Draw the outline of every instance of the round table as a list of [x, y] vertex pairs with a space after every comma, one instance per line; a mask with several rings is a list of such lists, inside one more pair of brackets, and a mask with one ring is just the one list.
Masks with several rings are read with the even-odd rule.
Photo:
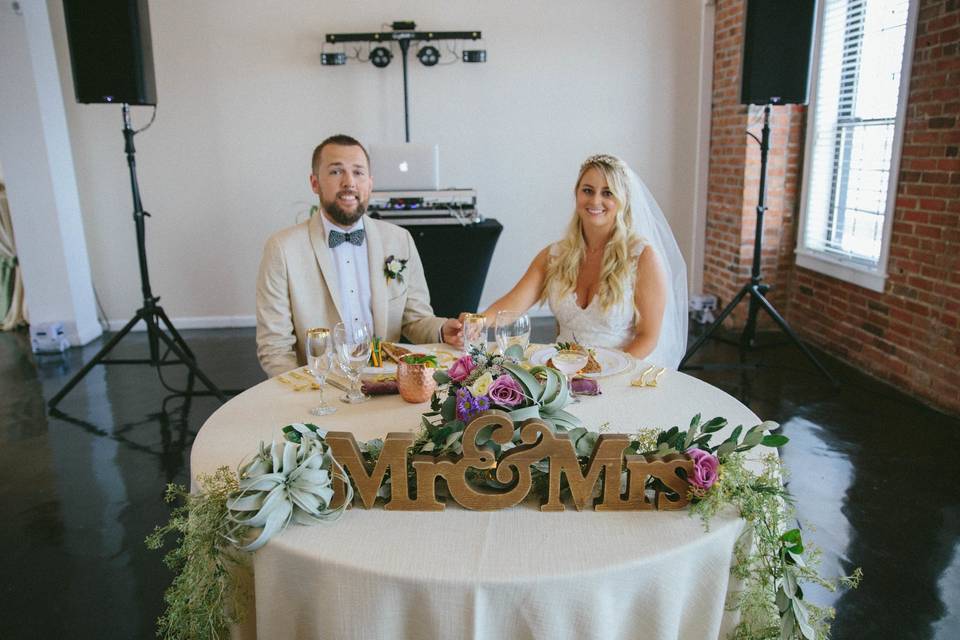
[[[736, 619], [725, 608], [734, 545], [744, 525], [733, 513], [714, 517], [709, 530], [687, 511], [596, 512], [591, 509], [543, 513], [531, 504], [494, 512], [473, 512], [449, 503], [444, 512], [405, 512], [352, 508], [334, 523], [309, 527], [292, 524], [253, 555], [253, 595], [247, 623], [233, 636], [268, 638], [606, 638], [719, 638], [732, 629]], [[317, 401], [317, 392], [296, 390], [272, 378], [231, 399], [209, 418], [198, 434], [190, 454], [193, 479], [224, 464], [233, 468], [256, 451], [260, 441], [282, 440], [281, 427], [292, 422], [313, 422], [328, 430], [353, 431], [358, 441], [384, 436], [389, 431], [417, 430], [427, 404], [408, 404], [397, 395], [377, 397], [356, 406], [336, 401], [343, 392], [326, 390], [338, 412], [317, 419], [307, 412]], [[630, 387], [636, 370], [601, 379], [603, 394], [567, 407], [588, 429], [630, 434], [645, 427], [687, 426], [693, 415], [727, 417], [731, 426], [761, 422], [746, 406], [717, 388], [679, 372], [667, 371], [655, 388]]]

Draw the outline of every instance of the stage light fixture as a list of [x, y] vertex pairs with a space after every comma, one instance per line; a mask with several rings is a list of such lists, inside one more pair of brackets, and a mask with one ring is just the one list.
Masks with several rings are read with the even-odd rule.
[[472, 49], [470, 50], [463, 50], [462, 57], [463, 62], [468, 63], [486, 63], [486, 49]]
[[321, 53], [321, 64], [328, 66], [342, 65], [346, 64], [346, 55], [342, 52], [327, 53]]
[[428, 67], [436, 65], [439, 61], [440, 57], [440, 52], [436, 47], [429, 45], [420, 48], [417, 53], [417, 57], [423, 65]]
[[393, 55], [389, 49], [385, 47], [379, 46], [370, 51], [370, 60], [373, 65], [379, 68], [383, 68], [389, 65], [392, 59]]

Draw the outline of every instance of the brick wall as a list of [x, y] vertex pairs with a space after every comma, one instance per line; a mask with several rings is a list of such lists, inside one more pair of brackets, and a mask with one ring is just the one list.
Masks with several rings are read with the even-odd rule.
[[[764, 279], [775, 286], [770, 298], [800, 335], [830, 353], [945, 410], [960, 413], [960, 295], [960, 127], [960, 0], [921, 0], [909, 90], [904, 139], [885, 290], [880, 294], [794, 265], [794, 254], [803, 154], [805, 107], [774, 107], [774, 133], [768, 177], [768, 210], [765, 221]], [[727, 301], [749, 276], [759, 156], [742, 134], [757, 108], [737, 107], [744, 0], [717, 0], [715, 80], [707, 226], [705, 290]], [[732, 319], [733, 327], [743, 323], [742, 312]]]

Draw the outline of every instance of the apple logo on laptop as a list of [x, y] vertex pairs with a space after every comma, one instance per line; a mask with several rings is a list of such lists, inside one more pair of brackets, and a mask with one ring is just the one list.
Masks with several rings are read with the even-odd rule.
[[402, 172], [408, 172], [409, 168], [408, 164], [405, 160], [399, 164], [399, 170]]

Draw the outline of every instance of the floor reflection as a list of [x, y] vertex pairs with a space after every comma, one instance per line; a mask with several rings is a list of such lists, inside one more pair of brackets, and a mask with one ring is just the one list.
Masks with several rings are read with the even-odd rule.
[[[189, 401], [167, 393], [154, 370], [146, 366], [98, 367], [48, 416], [45, 403], [99, 347], [99, 343], [59, 356], [34, 357], [25, 333], [0, 335], [0, 541], [3, 551], [0, 638], [40, 637], [109, 638], [153, 637], [153, 622], [162, 609], [162, 593], [171, 579], [160, 554], [146, 550], [142, 539], [170, 514], [162, 498], [167, 483], [188, 483], [190, 446], [202, 423], [221, 405], [210, 396]], [[954, 638], [960, 618], [960, 490], [952, 480], [949, 453], [960, 448], [960, 419], [939, 414], [827, 358], [826, 365], [843, 377], [843, 387], [834, 391], [791, 346], [765, 349], [750, 357], [751, 368], [728, 368], [741, 361], [736, 349], [719, 343], [709, 345], [695, 360], [728, 367], [691, 372], [742, 400], [760, 417], [779, 421], [792, 443], [782, 452], [804, 534], [822, 549], [826, 572], [864, 568], [863, 587], [840, 595], [810, 589], [812, 599], [837, 606], [834, 638]], [[183, 332], [205, 372], [223, 388], [246, 388], [264, 379], [255, 360], [253, 329]], [[115, 357], [142, 357], [147, 345], [141, 333], [120, 344]], [[187, 384], [182, 366], [164, 369], [165, 382], [175, 389]], [[551, 340], [552, 321], [537, 319], [534, 340]]]

